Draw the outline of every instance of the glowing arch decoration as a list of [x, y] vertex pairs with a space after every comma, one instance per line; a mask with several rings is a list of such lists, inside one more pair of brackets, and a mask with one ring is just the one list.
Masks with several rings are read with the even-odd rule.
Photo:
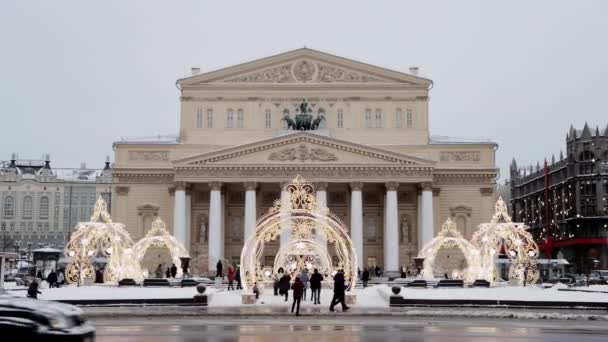
[[[328, 208], [317, 204], [314, 185], [298, 175], [292, 182], [285, 185], [282, 190], [289, 194], [283, 201], [276, 200], [268, 212], [257, 220], [255, 235], [245, 241], [241, 256], [241, 277], [245, 291], [251, 289], [254, 283], [266, 280], [269, 272], [268, 265], [262, 265], [265, 244], [277, 239], [281, 234], [290, 234], [292, 238], [314, 249], [318, 243], [314, 241], [314, 235], [322, 235], [328, 242], [328, 248], [334, 248], [334, 254], [338, 260], [337, 265], [331, 265], [333, 269], [344, 269], [345, 278], [354, 286], [357, 275], [357, 260], [353, 245], [346, 227], [339, 218], [330, 212]], [[284, 250], [278, 254], [289, 255], [297, 255], [297, 248], [303, 246], [296, 243], [283, 246]], [[317, 255], [322, 259], [327, 258], [327, 255]]]
[[[152, 227], [143, 238], [136, 242], [129, 253], [130, 259], [136, 261], [138, 269], [141, 263], [149, 247], [160, 248], [166, 248], [169, 250], [171, 257], [173, 263], [178, 266], [177, 277], [181, 277], [183, 272], [180, 266], [181, 264], [180, 257], [189, 257], [189, 254], [183, 245], [173, 236], [167, 231], [165, 223], [158, 216], [152, 223]], [[134, 278], [137, 281], [143, 281], [144, 275], [140, 268]]]
[[297, 239], [289, 242], [286, 247], [281, 247], [275, 258], [274, 265], [275, 270], [282, 268], [293, 275], [299, 274], [303, 269], [307, 269], [310, 275], [315, 268], [322, 274], [330, 274], [332, 270], [332, 266], [331, 257], [327, 251], [327, 249], [322, 246], [318, 242], [311, 239]]
[[465, 239], [457, 229], [455, 222], [448, 218], [442, 226], [441, 230], [436, 237], [425, 245], [421, 250], [418, 256], [420, 258], [424, 258], [422, 274], [425, 279], [430, 280], [434, 279], [434, 275], [433, 270], [435, 266], [437, 253], [442, 249], [458, 248], [463, 253], [468, 267], [464, 268], [458, 277], [467, 282], [473, 282], [476, 278], [480, 269], [480, 253], [478, 249], [472, 245], [469, 241]]
[[495, 205], [495, 213], [490, 223], [484, 223], [480, 225], [478, 230], [474, 234], [470, 242], [480, 250], [480, 256], [481, 266], [479, 278], [492, 282], [496, 280], [495, 259], [503, 248], [511, 262], [509, 273], [509, 279], [515, 279], [519, 285], [533, 284], [538, 281], [539, 276], [537, 264], [536, 260], [539, 254], [539, 249], [532, 236], [527, 230], [528, 227], [522, 223], [515, 223], [511, 221], [506, 204], [500, 197]]
[[125, 256], [125, 252], [129, 250], [133, 244], [132, 240], [125, 228], [124, 224], [113, 222], [107, 210], [105, 201], [100, 195], [95, 204], [94, 211], [88, 222], [79, 222], [76, 228], [64, 250], [64, 255], [71, 259], [66, 268], [66, 281], [71, 284], [76, 283], [83, 284], [86, 279], [94, 280], [95, 274], [93, 263], [94, 258], [103, 257], [108, 259], [104, 272], [104, 283], [115, 283], [124, 278], [130, 277], [135, 270]]

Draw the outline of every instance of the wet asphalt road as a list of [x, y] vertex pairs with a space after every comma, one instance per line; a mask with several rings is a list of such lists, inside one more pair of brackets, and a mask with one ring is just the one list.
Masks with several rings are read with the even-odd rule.
[[97, 329], [97, 341], [105, 342], [140, 341], [152, 342], [237, 341], [278, 341], [283, 342], [312, 341], [316, 342], [331, 341], [412, 341], [438, 342], [471, 341], [496, 342], [501, 341], [550, 341], [554, 342], [567, 341], [608, 341], [608, 324], [604, 322], [578, 321], [520, 321], [514, 320], [444, 319], [364, 318], [336, 318], [314, 319], [302, 317], [301, 321], [290, 317], [281, 318], [197, 319], [164, 318], [157, 317], [148, 319], [105, 319], [91, 320]]

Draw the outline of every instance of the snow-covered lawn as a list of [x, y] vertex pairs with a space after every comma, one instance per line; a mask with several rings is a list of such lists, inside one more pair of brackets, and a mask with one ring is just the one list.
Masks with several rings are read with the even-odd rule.
[[[563, 285], [559, 284], [553, 288], [545, 289], [538, 287], [511, 287], [489, 288], [439, 288], [423, 289], [402, 287], [400, 295], [407, 299], [468, 300], [503, 300], [526, 301], [553, 301], [576, 302], [608, 302], [608, 286], [595, 286], [576, 288], [571, 288], [579, 291], [559, 291], [560, 288], [568, 288]], [[377, 288], [385, 295], [391, 295], [390, 287], [382, 285]], [[607, 291], [607, 293], [590, 292], [581, 292], [586, 290], [603, 291]]]
[[[100, 285], [76, 287], [71, 285], [58, 288], [46, 289], [41, 289], [42, 294], [39, 295], [39, 299], [48, 300], [73, 300], [96, 299], [140, 299], [155, 298], [162, 299], [185, 298], [191, 298], [197, 293], [194, 287], [175, 288], [149, 287], [121, 287]], [[19, 296], [26, 296], [26, 291], [16, 291], [12, 294]], [[208, 289], [211, 294], [214, 290]]]

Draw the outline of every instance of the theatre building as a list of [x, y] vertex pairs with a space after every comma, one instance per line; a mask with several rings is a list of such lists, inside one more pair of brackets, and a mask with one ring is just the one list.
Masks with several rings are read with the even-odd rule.
[[[419, 76], [417, 68], [410, 68], [407, 74], [304, 48], [218, 70], [202, 73], [194, 67], [191, 76], [177, 80], [181, 106], [179, 135], [173, 138], [125, 139], [114, 143], [115, 156], [112, 210], [114, 220], [125, 223], [134, 240], [143, 237], [155, 216], [160, 216], [177, 239], [189, 249], [196, 272], [212, 271], [220, 258], [238, 262], [244, 242], [255, 232], [256, 218], [268, 210], [281, 195], [281, 185], [299, 175], [315, 184], [318, 198], [349, 227], [360, 267], [379, 266], [386, 271], [396, 271], [402, 266], [410, 265], [423, 244], [431, 240], [447, 218], [451, 217], [465, 236], [470, 237], [478, 225], [490, 219], [493, 211], [496, 170], [495, 161], [496, 143], [432, 138], [429, 132], [429, 95], [433, 81]], [[278, 239], [264, 250], [264, 262], [271, 266], [280, 245]]]

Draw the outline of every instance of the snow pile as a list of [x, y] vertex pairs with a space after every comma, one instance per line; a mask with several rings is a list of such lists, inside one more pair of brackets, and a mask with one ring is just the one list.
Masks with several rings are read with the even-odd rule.
[[399, 312], [398, 316], [415, 317], [457, 317], [493, 319], [502, 319], [504, 318], [519, 319], [576, 320], [593, 320], [608, 321], [608, 315], [574, 313], [572, 314], [557, 312], [519, 311], [490, 309], [486, 310], [477, 309], [473, 310], [453, 309], [407, 309], [407, 311]]
[[[197, 292], [194, 287], [175, 288], [149, 287], [122, 287], [98, 285], [90, 286], [83, 286], [79, 287], [70, 285], [58, 288], [46, 289], [41, 290], [42, 294], [38, 295], [40, 299], [49, 300], [75, 300], [98, 299], [147, 299], [152, 298], [161, 299], [192, 298]], [[13, 292], [14, 295], [25, 297], [26, 291]], [[214, 289], [208, 289], [206, 293], [213, 293]]]

